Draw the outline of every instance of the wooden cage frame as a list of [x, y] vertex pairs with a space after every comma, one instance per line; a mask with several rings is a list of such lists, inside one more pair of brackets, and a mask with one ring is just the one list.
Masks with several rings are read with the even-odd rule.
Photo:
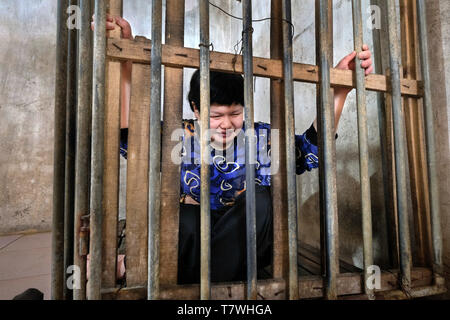
[[[55, 137], [68, 139], [55, 139], [55, 163], [52, 284], [52, 299], [72, 298], [65, 286], [65, 269], [72, 263], [81, 266], [83, 288], [72, 291], [74, 299], [143, 299], [205, 299], [303, 299], [307, 298], [348, 299], [403, 299], [438, 294], [446, 291], [440, 263], [439, 248], [440, 230], [435, 228], [439, 221], [432, 191], [436, 182], [429, 179], [430, 139], [425, 134], [430, 128], [419, 108], [423, 97], [425, 108], [430, 107], [429, 91], [427, 59], [423, 57], [420, 65], [419, 41], [424, 42], [424, 0], [400, 0], [402, 73], [395, 74], [392, 62], [393, 53], [400, 53], [400, 48], [392, 38], [391, 63], [387, 62], [388, 50], [381, 40], [383, 31], [379, 31], [375, 40], [377, 64], [385, 67], [359, 81], [357, 72], [322, 67], [332, 52], [332, 40], [322, 36], [319, 22], [317, 29], [318, 66], [286, 61], [286, 24], [282, 23], [291, 1], [271, 0], [271, 58], [251, 57], [253, 76], [271, 78], [271, 124], [283, 134], [287, 129], [284, 120], [284, 98], [286, 93], [283, 83], [290, 71], [292, 80], [323, 85], [325, 71], [329, 69], [328, 85], [356, 88], [361, 100], [366, 89], [386, 95], [380, 109], [386, 208], [391, 227], [389, 234], [391, 262], [399, 268], [381, 272], [381, 289], [371, 293], [365, 286], [366, 272], [341, 273], [324, 266], [338, 264], [338, 252], [326, 247], [337, 240], [337, 230], [327, 233], [323, 229], [338, 217], [323, 213], [321, 217], [322, 265], [321, 275], [303, 276], [296, 281], [290, 274], [288, 232], [288, 202], [284, 193], [273, 194], [274, 230], [273, 278], [256, 282], [252, 292], [249, 282], [208, 284], [206, 296], [200, 285], [177, 285], [177, 250], [178, 244], [179, 166], [169, 161], [170, 151], [177, 142], [171, 140], [170, 132], [177, 128], [182, 117], [183, 85], [183, 68], [201, 68], [203, 50], [208, 51], [211, 70], [245, 74], [245, 56], [198, 49], [184, 47], [184, 0], [166, 0], [166, 41], [164, 45], [155, 33], [162, 30], [153, 29], [154, 42], [140, 36], [132, 40], [122, 39], [117, 31], [101, 42], [102, 33], [97, 30], [94, 39], [94, 52], [91, 56], [89, 40], [81, 35], [90, 28], [85, 18], [90, 17], [92, 8], [89, 0], [59, 0], [58, 50], [55, 116]], [[151, 99], [153, 94], [151, 61], [159, 59], [164, 67], [164, 124], [161, 139], [160, 219], [154, 224], [160, 227], [156, 244], [158, 266], [148, 275], [148, 203], [149, 141], [152, 128], [149, 124], [151, 111], [158, 102]], [[129, 153], [127, 180], [127, 287], [119, 288], [116, 283], [117, 243], [119, 188], [120, 84], [121, 64], [124, 60], [133, 62], [131, 105], [129, 120]], [[402, 219], [405, 214], [396, 186], [401, 179], [395, 163], [394, 110], [400, 101], [400, 94], [404, 104], [410, 176], [419, 266], [413, 267], [405, 261], [403, 255], [411, 256], [410, 248], [402, 248]], [[64, 28], [65, 18], [63, 11], [70, 4], [79, 4], [85, 21], [78, 35], [78, 49], [74, 41], [75, 33]], [[96, 0], [96, 22], [100, 30], [103, 14], [122, 16], [122, 0]], [[332, 0], [316, 0], [316, 17], [330, 29], [332, 25]], [[286, 153], [281, 153], [280, 173], [273, 176], [273, 186], [286, 191]], [[68, 81], [72, 76], [68, 68], [78, 55], [78, 81]], [[85, 287], [86, 257], [88, 250], [91, 254], [91, 279]], [[392, 10], [396, 0], [378, 3], [385, 10]], [[81, 152], [88, 152], [92, 142], [92, 168]], [[318, 108], [328, 94], [321, 91]], [[92, 95], [85, 89], [93, 78]], [[329, 133], [323, 124], [319, 137]], [[69, 97], [78, 93], [77, 106]], [[153, 0], [153, 9], [161, 5], [161, 0]], [[153, 14], [154, 22], [161, 18], [156, 10]], [[91, 105], [93, 128], [89, 128]], [[204, 11], [209, 1], [201, 0]], [[79, 113], [75, 126], [74, 109]], [[383, 74], [389, 66], [392, 75]], [[84, 71], [94, 64], [93, 72]], [[364, 255], [365, 264], [372, 258]], [[392, 30], [388, 37], [398, 36]], [[361, 1], [353, 0], [355, 6]]]

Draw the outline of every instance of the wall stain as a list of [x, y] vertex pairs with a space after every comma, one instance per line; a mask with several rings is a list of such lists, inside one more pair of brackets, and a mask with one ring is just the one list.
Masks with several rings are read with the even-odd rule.
[[14, 216], [16, 218], [21, 218], [30, 214], [31, 213], [30, 210], [31, 207], [27, 207], [24, 209], [15, 211]]

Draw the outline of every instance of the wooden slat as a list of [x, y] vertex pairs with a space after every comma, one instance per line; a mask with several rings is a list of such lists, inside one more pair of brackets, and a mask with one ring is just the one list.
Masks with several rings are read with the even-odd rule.
[[[180, 166], [171, 160], [172, 152], [180, 141], [172, 141], [172, 134], [176, 129], [181, 128], [181, 122], [183, 115], [183, 69], [170, 67], [166, 66], [164, 76], [164, 107], [162, 141], [161, 186], [161, 194], [164, 195], [161, 200], [160, 267], [160, 284], [177, 284], [179, 216], [180, 181]], [[183, 45], [184, 41], [184, 0], [167, 0], [166, 7], [166, 43], [177, 45]]]
[[148, 164], [149, 130], [150, 108], [150, 66], [141, 64], [133, 64], [132, 79], [131, 100], [129, 118], [128, 149], [127, 172], [126, 205], [126, 217], [127, 221], [126, 234], [126, 253], [127, 273], [126, 277], [128, 286], [135, 286], [147, 284], [147, 264], [148, 232], [147, 228], [148, 224]]
[[[404, 97], [406, 135], [408, 150], [411, 194], [413, 209], [417, 259], [417, 266], [429, 266], [431, 261], [431, 241], [429, 195], [427, 172], [423, 114], [417, 99], [413, 99], [409, 97]], [[404, 71], [404, 77], [408, 79], [418, 78], [418, 54], [416, 46], [418, 42], [418, 35], [416, 13], [416, 2], [411, 0], [401, 0], [400, 4], [402, 40], [402, 59]]]
[[[244, 300], [246, 296], [246, 285], [243, 283], [229, 283], [227, 284], [213, 284], [211, 287], [211, 300]], [[161, 294], [160, 298], [163, 300], [197, 300], [200, 298], [199, 293], [199, 285], [195, 285], [171, 286], [167, 285], [165, 286], [161, 286]], [[281, 300], [285, 299], [285, 285], [284, 280], [280, 279], [274, 280], [258, 280], [258, 300]], [[140, 300], [145, 299], [147, 291], [145, 287], [126, 287], [128, 288], [118, 289], [116, 288], [102, 291], [103, 299], [110, 300]]]
[[310, 271], [305, 268], [299, 263], [298, 268], [298, 273], [299, 277], [306, 276], [314, 275], [310, 272]]
[[[299, 255], [303, 256], [308, 259], [312, 261], [320, 266], [321, 264], [321, 259], [320, 250], [313, 247], [305, 243], [301, 242], [300, 241], [298, 245], [299, 247]], [[362, 272], [362, 270], [342, 260], [339, 260], [340, 266], [340, 273], [357, 272]], [[321, 273], [316, 273], [319, 274]]]
[[105, 112], [105, 136], [104, 143], [105, 147], [103, 197], [103, 212], [104, 216], [103, 223], [103, 247], [102, 254], [103, 258], [102, 281], [102, 286], [113, 286], [115, 282], [116, 259], [117, 241], [117, 226], [119, 202], [118, 192], [119, 192], [119, 132], [120, 120], [120, 99], [119, 95], [120, 91], [120, 63], [116, 62], [108, 62], [107, 67], [106, 103]]
[[[388, 166], [387, 170], [389, 181], [388, 187], [390, 196], [389, 203], [391, 206], [387, 212], [387, 226], [388, 236], [389, 254], [392, 267], [399, 267], [399, 246], [398, 223], [397, 193], [396, 190], [396, 180], [395, 178], [396, 174], [394, 152], [395, 154], [394, 143], [393, 123], [392, 102], [391, 94], [386, 93], [384, 99], [385, 103], [386, 127], [386, 141], [387, 159]], [[385, 72], [388, 74], [389, 70]]]
[[[104, 141], [104, 172], [103, 195], [103, 223], [102, 230], [103, 234], [102, 238], [103, 242], [102, 258], [103, 262], [102, 271], [102, 287], [110, 287], [115, 285], [116, 278], [117, 242], [117, 226], [119, 206], [119, 165], [120, 117], [120, 86], [121, 64], [122, 63], [108, 59], [106, 63], [105, 110]], [[122, 0], [109, 0], [108, 13], [115, 16], [122, 15]], [[108, 35], [113, 39], [117, 39], [121, 36], [119, 27]]]
[[[289, 272], [288, 258], [287, 205], [287, 196], [285, 192], [279, 192], [279, 190], [286, 190], [287, 183], [286, 176], [286, 159], [285, 134], [284, 111], [284, 89], [283, 82], [278, 80], [272, 79], [270, 83], [270, 116], [271, 128], [278, 130], [279, 138], [278, 143], [274, 143], [274, 134], [275, 130], [272, 130], [272, 146], [278, 146], [279, 150], [272, 150], [271, 169], [278, 168], [277, 172], [272, 172], [272, 196], [273, 218], [273, 277], [287, 279]], [[271, 32], [270, 36], [271, 42], [271, 58], [278, 59], [279, 64], [276, 67], [280, 74], [282, 71], [281, 60], [283, 56], [282, 31], [282, 25], [281, 20], [282, 14], [281, 1], [275, 0], [271, 0]], [[256, 76], [261, 69], [262, 62], [254, 59], [254, 73]], [[242, 70], [242, 65], [238, 68], [236, 65], [236, 70]], [[212, 61], [215, 61], [213, 55], [211, 55]], [[279, 155], [277, 160], [275, 155]], [[269, 65], [273, 67], [274, 63]], [[237, 60], [242, 61], [242, 59]]]
[[[240, 283], [220, 284], [211, 284], [211, 300], [245, 300], [247, 295], [247, 285], [241, 282]], [[257, 284], [257, 300], [281, 300], [286, 299], [285, 281], [281, 279], [275, 280], [260, 280]], [[198, 300], [200, 298], [199, 293], [199, 285], [187, 285], [185, 286], [167, 286], [162, 288], [161, 298], [165, 300], [180, 299]]]
[[[414, 288], [414, 290], [412, 290], [407, 294], [401, 290], [395, 290], [383, 292], [375, 293], [375, 300], [404, 300], [420, 298], [424, 297], [437, 295], [445, 293], [447, 291], [445, 286], [438, 286], [434, 285], [432, 286], [427, 286]], [[368, 300], [367, 295], [353, 295], [341, 297], [340, 300]]]
[[[135, 62], [150, 64], [151, 51], [151, 41], [142, 37], [136, 37], [136, 40], [119, 39], [109, 40], [107, 47], [108, 57], [120, 60], [131, 60]], [[187, 48], [179, 46], [166, 45], [162, 46], [162, 63], [167, 66], [180, 67], [199, 68], [199, 49]], [[228, 53], [215, 52], [211, 52], [211, 70], [218, 71], [243, 73], [243, 69], [242, 56]], [[282, 79], [282, 60], [275, 58], [270, 59], [257, 57], [253, 58], [254, 67], [254, 76], [265, 77], [275, 79]], [[319, 66], [299, 63], [294, 63], [293, 70], [294, 81], [299, 81], [313, 83], [318, 83]], [[338, 86], [355, 87], [356, 83], [353, 76], [353, 71], [336, 69], [331, 68], [331, 86]], [[390, 91], [390, 87], [389, 80], [386, 76], [377, 74], [371, 74], [366, 77], [366, 86], [367, 90], [383, 92]], [[401, 79], [401, 91], [403, 95], [407, 95], [418, 97], [423, 95], [422, 85], [421, 81], [406, 79]]]
[[[286, 299], [286, 282], [282, 279], [258, 280], [258, 300], [281, 300]], [[240, 283], [213, 284], [211, 288], [212, 299], [223, 300], [243, 300], [246, 296], [246, 284], [239, 282]], [[338, 295], [342, 296], [347, 295], [357, 295], [363, 293], [362, 280], [363, 275], [358, 273], [348, 273], [338, 275], [337, 287]], [[161, 286], [161, 299], [194, 300], [199, 299], [199, 285], [185, 285], [181, 286]], [[323, 281], [321, 276], [306, 276], [300, 277], [299, 282], [300, 299], [317, 298], [323, 297]], [[130, 288], [103, 290], [102, 294], [104, 299], [115, 299], [119, 300], [136, 299], [144, 299], [146, 296], [146, 287], [128, 287]], [[432, 285], [432, 273], [430, 269], [422, 268], [414, 268], [412, 271], [412, 288], [420, 288]], [[375, 291], [382, 292], [398, 289], [398, 270], [388, 270], [381, 273], [381, 289]]]
[[299, 253], [298, 258], [298, 266], [303, 269], [307, 271], [310, 275], [320, 275], [321, 273], [321, 265], [310, 259], [306, 256]]
[[[123, 1], [121, 0], [109, 0], [107, 5], [107, 9], [109, 14], [115, 16], [122, 16], [123, 14]], [[110, 36], [116, 38], [120, 38], [121, 34], [120, 28], [116, 28], [115, 30], [111, 31], [110, 32]]]
[[[389, 144], [392, 145], [391, 133], [392, 129], [392, 125], [388, 120], [388, 112], [389, 108], [387, 103], [391, 101], [385, 94], [379, 94], [377, 106], [378, 108], [378, 118], [380, 141], [381, 162], [383, 169], [383, 189], [385, 213], [385, 219], [383, 224], [386, 224], [387, 246], [387, 250], [389, 257], [390, 267], [395, 268], [398, 264], [397, 243], [395, 221], [395, 212], [394, 210], [395, 200], [392, 180], [393, 182], [392, 167], [393, 167], [391, 150]], [[388, 39], [387, 28], [378, 29], [374, 27], [373, 32], [373, 59], [375, 67], [375, 72], [381, 74], [387, 74], [387, 69], [389, 65]], [[381, 11], [381, 23], [386, 26], [387, 22], [386, 5], [386, 0], [371, 0], [371, 4], [378, 6]]]

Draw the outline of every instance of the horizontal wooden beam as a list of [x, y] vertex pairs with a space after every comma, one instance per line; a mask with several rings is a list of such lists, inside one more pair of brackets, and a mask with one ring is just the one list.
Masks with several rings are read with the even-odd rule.
[[[211, 289], [212, 299], [217, 300], [242, 300], [246, 298], [246, 284], [241, 282], [236, 283], [230, 283], [212, 284]], [[282, 300], [286, 299], [286, 282], [282, 279], [258, 280], [258, 299], [263, 300]], [[362, 287], [363, 277], [362, 273], [343, 273], [338, 276], [337, 291], [340, 296], [363, 294], [364, 288]], [[166, 300], [176, 299], [179, 300], [194, 300], [199, 299], [199, 285], [161, 286], [161, 299]], [[324, 296], [323, 280], [322, 276], [308, 276], [299, 278], [299, 293], [300, 299], [316, 298], [320, 298]], [[119, 288], [115, 288], [102, 291], [103, 299], [112, 300], [132, 300], [145, 299], [147, 292], [146, 287]], [[381, 275], [381, 290], [374, 290], [380, 295], [386, 297], [390, 296], [387, 292], [391, 291], [395, 293], [395, 297], [400, 296], [398, 293], [399, 286], [398, 282], [399, 270], [391, 270], [389, 271], [383, 271]], [[430, 269], [424, 268], [414, 268], [412, 271], [412, 288], [420, 288], [421, 292], [436, 292], [431, 290], [427, 290], [427, 286], [432, 286], [432, 273]]]
[[[151, 41], [143, 37], [137, 37], [133, 40], [127, 39], [108, 39], [107, 50], [107, 54], [110, 59], [116, 59], [121, 61], [130, 60], [136, 63], [150, 64], [151, 56]], [[174, 46], [170, 45], [163, 45], [162, 50], [162, 63], [167, 66], [178, 67], [199, 68], [199, 49]], [[243, 73], [243, 68], [242, 55], [238, 55], [213, 51], [210, 56], [211, 60], [211, 70], [215, 71]], [[254, 57], [253, 60], [255, 76], [264, 77], [274, 79], [281, 79], [283, 71], [282, 61], [273, 59]], [[294, 81], [302, 82], [319, 83], [319, 70], [318, 66], [299, 63], [294, 63], [293, 72]], [[331, 71], [331, 85], [335, 87], [339, 86], [356, 88], [356, 82], [354, 79], [354, 72], [350, 70], [333, 69]], [[380, 92], [390, 92], [390, 83], [389, 78], [383, 75], [375, 74], [371, 74], [366, 77], [366, 86], [367, 90]], [[401, 79], [401, 89], [402, 95], [408, 96], [419, 97], [423, 96], [422, 82], [412, 79]]]
[[[376, 292], [375, 295], [377, 300], [395, 300], [412, 299], [425, 297], [430, 296], [438, 295], [447, 292], [447, 289], [445, 285], [445, 279], [440, 276], [436, 276], [436, 283], [432, 285], [424, 286], [418, 286], [411, 289], [407, 292], [402, 290], [395, 290]], [[344, 296], [339, 299], [343, 300], [368, 300], [368, 296], [363, 294], [359, 295]]]

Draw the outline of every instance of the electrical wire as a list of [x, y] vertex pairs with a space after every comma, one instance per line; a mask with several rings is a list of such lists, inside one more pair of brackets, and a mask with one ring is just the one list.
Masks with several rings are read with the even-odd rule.
[[[233, 15], [229, 13], [222, 8], [215, 4], [210, 1], [208, 1], [210, 5], [214, 7], [222, 12], [228, 16], [241, 21], [243, 20], [243, 18]], [[269, 20], [280, 20], [276, 18], [267, 17], [269, 18], [254, 19], [252, 22], [261, 22]], [[281, 19], [281, 20], [286, 22], [291, 26], [293, 33], [292, 31], [292, 35], [294, 35], [295, 28], [291, 21], [289, 21], [285, 19]]]

